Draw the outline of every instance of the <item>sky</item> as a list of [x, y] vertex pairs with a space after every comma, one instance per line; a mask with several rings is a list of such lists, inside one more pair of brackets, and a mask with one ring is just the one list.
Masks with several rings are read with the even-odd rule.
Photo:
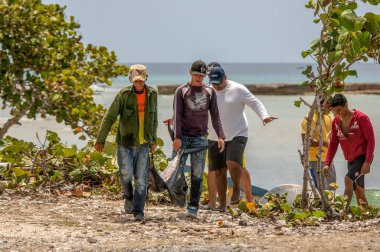
[[[310, 42], [318, 36], [320, 27], [313, 23], [313, 13], [304, 7], [308, 0], [293, 0], [289, 1], [279, 0], [264, 1], [254, 0], [187, 0], [45, 0], [44, 3], [56, 3], [67, 6], [66, 13], [69, 18], [72, 14], [81, 25], [80, 31], [83, 36], [83, 42], [106, 46], [109, 49], [115, 51], [120, 62], [167, 63], [191, 62], [198, 59], [202, 59], [207, 62], [214, 61], [229, 63], [299, 63], [312, 61], [301, 57], [301, 51], [307, 49]], [[370, 11], [380, 13], [380, 6], [367, 6], [360, 6], [360, 12]]]

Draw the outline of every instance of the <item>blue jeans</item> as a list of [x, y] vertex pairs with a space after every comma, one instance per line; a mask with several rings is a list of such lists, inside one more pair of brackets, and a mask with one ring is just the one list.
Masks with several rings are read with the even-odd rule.
[[[333, 190], [332, 186], [331, 188], [330, 185], [332, 183], [336, 183], [336, 174], [335, 167], [333, 163], [331, 163], [328, 173], [326, 177], [322, 175], [321, 174], [322, 181], [321, 181], [323, 189], [324, 190]], [[313, 180], [315, 187], [318, 188], [317, 178], [316, 177], [318, 173], [317, 172], [317, 161], [310, 161], [310, 170], [311, 176]], [[321, 161], [321, 167], [323, 168], [325, 163], [326, 162]]]
[[[190, 201], [188, 205], [189, 206], [198, 208], [200, 199], [202, 186], [203, 176], [205, 165], [206, 154], [207, 148], [206, 148], [198, 152], [189, 154], [183, 155], [181, 161], [181, 165], [185, 166], [187, 158], [190, 154], [191, 158], [191, 178]], [[183, 136], [182, 141], [182, 149], [196, 148], [208, 145], [207, 138], [206, 136], [199, 136], [195, 137]]]
[[[117, 154], [119, 169], [120, 181], [122, 189], [123, 190], [125, 199], [132, 202], [133, 210], [134, 214], [144, 214], [144, 208], [146, 199], [147, 187], [147, 177], [149, 153], [149, 144], [141, 144], [143, 145], [126, 147], [118, 144]], [[132, 180], [134, 178], [135, 189], [133, 193]]]

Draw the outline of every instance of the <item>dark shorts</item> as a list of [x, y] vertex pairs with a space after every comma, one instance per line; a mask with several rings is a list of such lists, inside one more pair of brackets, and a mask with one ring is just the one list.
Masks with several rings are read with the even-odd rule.
[[355, 184], [361, 187], [364, 188], [364, 175], [363, 175], [358, 178], [358, 177], [361, 173], [361, 168], [365, 161], [366, 157], [365, 155], [361, 155], [351, 162], [348, 162], [348, 173], [345, 175], [348, 177], [352, 180], [355, 181], [357, 178], [356, 183], [354, 183], [354, 188], [355, 186]]
[[209, 140], [208, 157], [208, 163], [209, 171], [214, 171], [222, 168], [227, 167], [226, 161], [234, 161], [242, 165], [243, 159], [243, 154], [248, 138], [242, 136], [238, 136], [229, 141], [225, 141], [225, 149], [221, 154], [219, 151], [218, 145], [216, 141]]

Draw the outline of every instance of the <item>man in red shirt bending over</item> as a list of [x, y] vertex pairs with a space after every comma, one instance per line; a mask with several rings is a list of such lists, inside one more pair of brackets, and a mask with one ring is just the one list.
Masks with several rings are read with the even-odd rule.
[[335, 113], [335, 117], [332, 125], [331, 140], [329, 144], [326, 161], [323, 170], [324, 175], [326, 175], [336, 153], [339, 144], [340, 144], [345, 158], [348, 162], [348, 172], [345, 177], [345, 190], [344, 195], [348, 195], [348, 206], [351, 201], [354, 190], [359, 205], [362, 202], [367, 202], [364, 189], [364, 175], [370, 173], [370, 166], [373, 160], [374, 155], [375, 141], [373, 126], [368, 116], [358, 110], [353, 109], [349, 109], [346, 97], [342, 94], [336, 94], [333, 98], [331, 106]]

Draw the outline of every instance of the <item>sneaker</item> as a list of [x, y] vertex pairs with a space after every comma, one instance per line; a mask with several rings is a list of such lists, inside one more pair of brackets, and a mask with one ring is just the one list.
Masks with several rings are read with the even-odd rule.
[[132, 201], [131, 201], [127, 199], [125, 199], [124, 205], [124, 209], [127, 215], [128, 214], [132, 214], [133, 212], [132, 205]]
[[203, 210], [210, 211], [214, 211], [217, 209], [215, 208], [210, 206], [210, 205], [207, 204], [203, 206]]
[[134, 218], [135, 216], [135, 221], [138, 222], [143, 222], [144, 220], [144, 215], [142, 214], [135, 214]]
[[191, 206], [189, 206], [187, 210], [187, 217], [193, 218], [197, 219], [198, 217], [198, 208]]

